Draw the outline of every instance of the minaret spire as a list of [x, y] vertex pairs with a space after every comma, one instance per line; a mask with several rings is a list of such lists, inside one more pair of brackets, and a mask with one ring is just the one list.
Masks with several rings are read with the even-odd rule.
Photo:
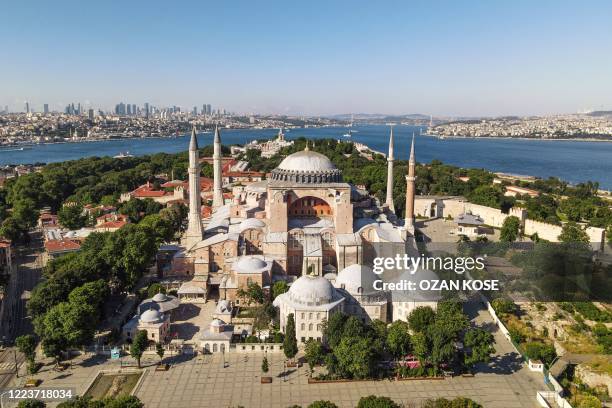
[[189, 203], [188, 226], [185, 235], [185, 241], [188, 247], [198, 243], [202, 238], [201, 206], [200, 185], [200, 166], [198, 154], [198, 146], [195, 125], [192, 129], [189, 147], [189, 166], [188, 170], [189, 180]]
[[408, 167], [408, 174], [406, 177], [406, 204], [405, 229], [411, 232], [414, 232], [414, 212], [415, 190], [415, 182], [416, 178], [415, 173], [415, 167], [416, 163], [415, 159], [414, 134], [413, 134], [411, 146], [409, 162]]
[[213, 163], [214, 180], [213, 181], [213, 209], [219, 208], [224, 205], [222, 186], [222, 165], [221, 144], [220, 133], [218, 125], [216, 125], [214, 138]]
[[387, 159], [388, 164], [387, 177], [387, 182], [386, 199], [385, 203], [391, 212], [395, 212], [393, 200], [393, 184], [394, 186], [393, 177], [394, 148], [393, 131], [393, 127], [392, 125], [390, 130], [389, 147], [389, 151]]

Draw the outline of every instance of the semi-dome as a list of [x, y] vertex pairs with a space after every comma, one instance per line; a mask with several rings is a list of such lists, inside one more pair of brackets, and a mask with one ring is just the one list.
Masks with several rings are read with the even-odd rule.
[[329, 303], [336, 299], [337, 297], [335, 289], [329, 281], [323, 277], [319, 276], [314, 277], [305, 275], [297, 279], [290, 287], [288, 294], [290, 299], [297, 303], [317, 305]]
[[158, 323], [162, 321], [163, 319], [163, 315], [157, 310], [153, 309], [149, 309], [141, 314], [140, 319], [142, 322], [147, 323]]
[[213, 319], [211, 323], [210, 324], [211, 327], [217, 327], [215, 328], [222, 327], [227, 323], [219, 319]]
[[233, 263], [232, 268], [235, 271], [239, 273], [257, 273], [262, 271], [266, 269], [268, 265], [267, 262], [259, 258], [252, 256], [243, 256]]
[[353, 264], [343, 269], [338, 275], [335, 281], [335, 286], [343, 289], [352, 295], [365, 295], [375, 293], [378, 291], [374, 288], [374, 281], [379, 279], [374, 273], [370, 267], [365, 265]]
[[309, 184], [339, 182], [341, 181], [341, 171], [324, 155], [320, 153], [311, 151], [307, 147], [305, 150], [294, 153], [286, 157], [277, 168], [272, 171], [271, 179], [274, 181], [286, 181], [304, 184]]

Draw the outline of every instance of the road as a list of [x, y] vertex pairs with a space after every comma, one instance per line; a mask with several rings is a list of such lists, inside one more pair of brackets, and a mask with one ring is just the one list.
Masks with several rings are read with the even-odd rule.
[[[27, 314], [26, 304], [29, 294], [40, 280], [42, 272], [42, 262], [43, 244], [41, 234], [37, 232], [31, 232], [32, 240], [28, 246], [15, 249], [14, 272], [7, 292], [4, 316], [0, 316], [0, 337], [6, 345], [12, 345], [16, 337], [26, 334], [33, 333], [32, 323]], [[16, 356], [18, 365], [24, 361], [23, 355], [16, 353], [11, 346], [0, 353], [0, 389], [9, 384], [14, 374]]]

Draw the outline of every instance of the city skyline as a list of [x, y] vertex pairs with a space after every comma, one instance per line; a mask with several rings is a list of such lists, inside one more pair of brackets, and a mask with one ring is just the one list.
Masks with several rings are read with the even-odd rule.
[[11, 18], [0, 29], [3, 38], [16, 39], [5, 43], [5, 51], [13, 61], [0, 67], [0, 106], [9, 106], [11, 111], [24, 111], [26, 102], [38, 112], [48, 103], [50, 110], [62, 110], [67, 103], [81, 102], [85, 108], [111, 110], [120, 101], [142, 105], [146, 102], [158, 106], [177, 105], [189, 110], [212, 100], [216, 106], [239, 113], [325, 115], [353, 113], [407, 114], [420, 113], [441, 116], [480, 116], [561, 114], [593, 109], [610, 109], [612, 58], [605, 50], [612, 39], [612, 31], [606, 28], [612, 14], [612, 6], [605, 2], [594, 2], [587, 8], [570, 2], [498, 5], [475, 2], [466, 5], [443, 2], [434, 7], [423, 3], [373, 5], [365, 3], [346, 3], [295, 5], [241, 3], [230, 8], [217, 3], [189, 3], [170, 9], [154, 2], [94, 6], [65, 1], [60, 5], [41, 2], [36, 8], [14, 3], [3, 7]]

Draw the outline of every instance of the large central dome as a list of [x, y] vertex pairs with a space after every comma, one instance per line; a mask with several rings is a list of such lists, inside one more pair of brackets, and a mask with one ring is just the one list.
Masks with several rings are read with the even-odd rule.
[[329, 159], [321, 153], [310, 151], [307, 147], [305, 150], [294, 153], [286, 157], [277, 168], [272, 171], [272, 180], [279, 181], [291, 181], [289, 182], [312, 184], [318, 183], [341, 182], [341, 173]]

